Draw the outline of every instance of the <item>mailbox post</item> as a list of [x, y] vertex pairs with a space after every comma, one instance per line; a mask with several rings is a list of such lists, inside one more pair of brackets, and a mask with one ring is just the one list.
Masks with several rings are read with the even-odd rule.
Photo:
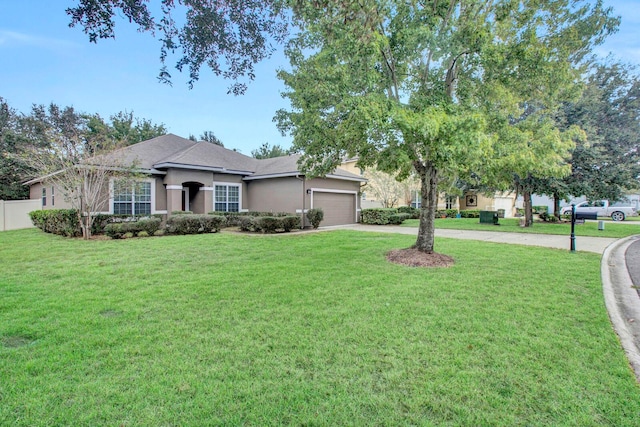
[[575, 252], [576, 248], [575, 247], [575, 225], [576, 217], [575, 208], [575, 204], [571, 204], [572, 209], [571, 212], [571, 224], [570, 245], [570, 250], [571, 252]]

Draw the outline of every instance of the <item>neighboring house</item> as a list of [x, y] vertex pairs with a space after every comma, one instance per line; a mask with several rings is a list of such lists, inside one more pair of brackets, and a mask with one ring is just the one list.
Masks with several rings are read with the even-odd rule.
[[[357, 223], [360, 206], [358, 195], [361, 183], [367, 181], [361, 176], [339, 169], [323, 178], [307, 179], [298, 169], [297, 163], [299, 156], [295, 155], [259, 160], [208, 142], [196, 142], [173, 135], [168, 134], [118, 150], [117, 155], [121, 157], [123, 164], [135, 164], [144, 176], [132, 182], [111, 180], [105, 192], [105, 201], [100, 210], [105, 213], [118, 214], [158, 214], [169, 215], [177, 211], [191, 211], [195, 213], [252, 211], [301, 213], [313, 208], [322, 208], [324, 212], [323, 226]], [[43, 179], [29, 180], [31, 199], [41, 199], [43, 209], [69, 208], [61, 194]]]
[[[491, 196], [475, 191], [467, 191], [461, 196], [449, 196], [444, 193], [439, 195], [437, 209], [442, 210], [446, 209], [467, 210], [487, 210], [496, 211], [500, 209], [505, 211], [505, 217], [513, 217], [515, 214], [516, 200], [515, 193], [507, 192], [497, 192]], [[367, 189], [367, 184], [363, 183], [361, 189], [361, 202], [362, 208], [382, 207], [382, 205]], [[343, 161], [340, 168], [355, 174], [358, 174], [366, 177], [366, 172], [357, 166], [357, 158], [350, 158]], [[410, 206], [419, 208], [421, 204], [419, 188], [416, 188], [412, 193]], [[402, 197], [398, 197], [399, 205], [402, 206], [406, 204]]]

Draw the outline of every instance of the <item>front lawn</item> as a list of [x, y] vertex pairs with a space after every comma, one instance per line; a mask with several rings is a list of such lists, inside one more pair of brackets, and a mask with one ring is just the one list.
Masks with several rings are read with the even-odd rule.
[[[478, 218], [439, 218], [435, 220], [435, 229], [447, 229], [473, 230], [507, 232], [530, 233], [542, 234], [565, 235], [570, 236], [570, 223], [557, 223], [535, 222], [532, 227], [519, 227], [519, 218], [500, 218], [498, 226], [491, 224], [480, 224]], [[637, 223], [624, 223], [608, 221], [605, 223], [604, 230], [598, 230], [598, 223], [595, 221], [587, 221], [583, 224], [576, 224], [575, 229], [575, 235], [580, 236], [620, 238], [633, 235], [640, 234], [640, 225]], [[419, 227], [419, 220], [404, 220], [402, 226], [407, 227]]]
[[436, 240], [438, 251], [455, 257], [456, 265], [446, 269], [417, 269], [386, 263], [385, 252], [413, 244], [413, 236], [337, 231], [276, 236], [217, 234], [121, 240], [71, 240], [31, 230], [0, 233], [0, 425], [23, 426], [66, 425], [116, 426], [165, 425], [519, 425], [632, 426], [640, 420], [640, 391], [612, 329], [603, 304], [598, 254], [445, 239]]

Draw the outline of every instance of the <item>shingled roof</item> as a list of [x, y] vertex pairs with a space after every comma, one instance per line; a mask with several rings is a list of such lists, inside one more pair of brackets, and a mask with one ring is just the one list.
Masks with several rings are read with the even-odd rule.
[[[173, 134], [168, 134], [121, 149], [125, 160], [131, 163], [136, 162], [141, 168], [149, 170], [161, 170], [169, 168], [178, 168], [214, 171], [218, 172], [244, 175], [248, 179], [263, 179], [277, 177], [301, 175], [298, 166], [299, 155], [290, 155], [266, 159], [256, 159], [218, 145], [204, 142], [197, 143]], [[329, 177], [339, 179], [366, 181], [360, 176], [337, 168]]]

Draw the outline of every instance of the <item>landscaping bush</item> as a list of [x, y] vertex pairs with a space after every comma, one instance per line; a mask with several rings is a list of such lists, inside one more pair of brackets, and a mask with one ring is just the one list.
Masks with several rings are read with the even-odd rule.
[[394, 208], [372, 208], [368, 209], [363, 209], [361, 212], [361, 222], [364, 224], [368, 224], [385, 225], [390, 223], [390, 217], [397, 214], [398, 210]]
[[243, 231], [247, 232], [254, 231], [255, 231], [254, 224], [254, 217], [248, 216], [240, 216], [235, 218], [235, 219], [237, 223], [236, 224], [242, 232]]
[[478, 210], [461, 210], [460, 213], [461, 218], [479, 218], [480, 216], [480, 211]]
[[549, 222], [554, 223], [558, 221], [558, 218], [552, 214], [550, 214], [546, 212], [543, 212], [539, 214], [539, 219], [545, 222]]
[[300, 217], [296, 215], [286, 215], [288, 216], [281, 217], [280, 220], [282, 224], [282, 228], [283, 228], [285, 232], [289, 232], [293, 229], [299, 229], [300, 227], [301, 222], [300, 221]]
[[253, 219], [254, 229], [256, 231], [261, 231], [265, 233], [275, 233], [277, 230], [282, 228], [281, 226], [282, 224], [280, 219], [276, 217], [268, 216], [260, 216]]
[[166, 229], [169, 234], [177, 234], [181, 235], [190, 234], [213, 233], [217, 232], [225, 225], [226, 221], [225, 216], [193, 214], [171, 216], [167, 221], [167, 225]]
[[263, 216], [278, 217], [290, 216], [290, 213], [280, 212], [272, 213], [274, 212], [247, 211], [249, 212], [214, 212], [216, 211], [208, 213], [211, 215], [218, 215], [226, 217], [226, 225], [224, 226], [231, 227], [240, 226], [241, 218], [250, 218]]
[[74, 209], [53, 209], [49, 210], [43, 210], [33, 211], [29, 213], [31, 219], [33, 224], [45, 232], [70, 237], [76, 237], [82, 235], [82, 233], [78, 219], [78, 212]]
[[402, 224], [402, 222], [406, 220], [411, 218], [411, 214], [407, 213], [396, 213], [398, 214], [391, 215], [389, 218], [389, 224], [397, 225]]
[[324, 213], [322, 209], [320, 208], [315, 208], [317, 209], [312, 209], [308, 210], [307, 214], [307, 218], [308, 220], [311, 224], [314, 229], [317, 229], [322, 221], [324, 217]]
[[411, 219], [419, 219], [420, 215], [420, 209], [415, 208], [410, 206], [402, 206], [397, 208], [397, 213], [402, 213], [409, 214]]
[[140, 232], [144, 232], [147, 236], [154, 235], [160, 229], [161, 223], [161, 219], [156, 217], [152, 217], [150, 218], [145, 218], [137, 220], [133, 219], [125, 222], [114, 222], [107, 224], [104, 228], [104, 233], [108, 236], [114, 239], [125, 238], [125, 235], [129, 233], [140, 236]]
[[548, 213], [548, 206], [544, 205], [545, 206], [532, 206], [532, 211], [535, 215], [536, 214]]

